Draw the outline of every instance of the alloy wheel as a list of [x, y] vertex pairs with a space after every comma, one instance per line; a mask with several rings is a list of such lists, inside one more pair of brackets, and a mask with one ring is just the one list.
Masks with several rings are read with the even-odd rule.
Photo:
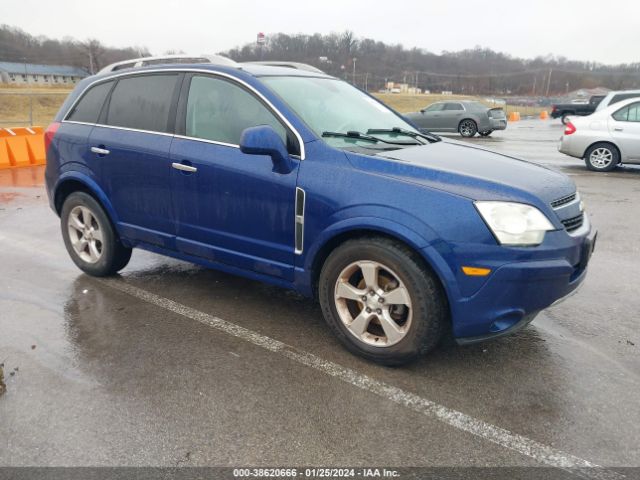
[[70, 240], [75, 253], [84, 261], [88, 263], [97, 263], [103, 254], [103, 233], [100, 224], [95, 216], [87, 206], [76, 206], [71, 211], [68, 218], [68, 231]]
[[340, 319], [350, 333], [363, 343], [379, 347], [387, 347], [397, 344], [405, 337], [411, 325], [412, 317], [412, 304], [409, 292], [397, 274], [388, 267], [376, 261], [359, 261], [351, 264], [343, 269], [337, 279], [334, 292], [335, 305]]
[[596, 168], [601, 169], [605, 168], [609, 166], [613, 160], [613, 153], [609, 149], [600, 147], [602, 148], [597, 148], [590, 153], [589, 159], [590, 163]]
[[462, 136], [469, 137], [474, 136], [476, 132], [476, 128], [475, 125], [472, 121], [468, 120], [464, 120], [460, 125], [460, 132]]

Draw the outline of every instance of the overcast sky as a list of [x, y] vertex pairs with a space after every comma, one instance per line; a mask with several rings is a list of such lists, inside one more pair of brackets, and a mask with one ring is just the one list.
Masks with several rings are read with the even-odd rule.
[[426, 49], [435, 53], [484, 46], [520, 57], [532, 58], [538, 55], [555, 54], [578, 60], [593, 60], [605, 63], [621, 63], [640, 62], [640, 0], [448, 0], [360, 1], [338, 0], [230, 0], [224, 1], [188, 0], [172, 1], [150, 0], [57, 0], [50, 2], [31, 0], [3, 1], [0, 22], [19, 27], [31, 34], [61, 38], [69, 35], [81, 40], [96, 38], [108, 45], [122, 47], [140, 45], [148, 47], [153, 54], [161, 54], [168, 50], [182, 50], [192, 54], [215, 53], [255, 40], [257, 32], [274, 33], [326, 33], [353, 30], [357, 36]]

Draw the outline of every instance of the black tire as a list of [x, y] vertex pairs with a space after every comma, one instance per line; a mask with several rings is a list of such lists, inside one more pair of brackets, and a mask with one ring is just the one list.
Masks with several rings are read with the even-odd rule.
[[561, 121], [563, 125], [566, 125], [569, 121], [568, 117], [575, 114], [568, 112], [567, 113], [563, 113], [561, 117]]
[[[324, 317], [329, 326], [344, 346], [353, 353], [372, 361], [385, 365], [401, 365], [418, 359], [436, 346], [441, 338], [448, 320], [448, 304], [438, 279], [424, 265], [420, 257], [400, 242], [384, 238], [374, 237], [347, 241], [333, 251], [324, 263], [319, 279], [318, 294]], [[339, 315], [336, 297], [336, 287], [342, 273], [356, 262], [368, 262], [378, 262], [393, 271], [404, 286], [409, 295], [411, 320], [402, 338], [397, 343], [387, 346], [372, 345], [353, 335]], [[365, 308], [361, 304], [361, 315]]]
[[[620, 154], [618, 150], [614, 145], [605, 142], [601, 142], [593, 145], [587, 149], [584, 158], [586, 166], [589, 170], [603, 172], [611, 171], [619, 165], [620, 161]], [[604, 163], [608, 158], [610, 159], [609, 163]]]
[[[72, 260], [81, 270], [90, 275], [98, 277], [113, 275], [126, 266], [130, 260], [132, 249], [124, 246], [120, 241], [109, 218], [101, 206], [95, 199], [85, 192], [74, 192], [65, 199], [61, 212], [61, 228], [65, 246]], [[97, 247], [101, 252], [96, 261], [88, 261], [81, 257], [82, 252], [78, 253], [72, 243], [69, 223], [70, 215], [79, 208], [87, 208], [91, 215], [89, 223], [96, 226], [96, 230], [102, 231], [101, 241], [97, 241]], [[77, 240], [84, 237], [75, 229], [73, 234], [78, 235]]]
[[488, 130], [488, 131], [479, 132], [479, 135], [483, 137], [487, 137], [491, 135], [493, 131], [492, 130]]
[[464, 119], [459, 123], [458, 130], [461, 136], [468, 138], [474, 137], [478, 130], [477, 125], [475, 121], [471, 119]]

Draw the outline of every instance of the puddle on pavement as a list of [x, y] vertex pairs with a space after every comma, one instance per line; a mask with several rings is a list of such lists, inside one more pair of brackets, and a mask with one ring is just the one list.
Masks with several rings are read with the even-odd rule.
[[0, 188], [5, 187], [36, 187], [43, 186], [45, 178], [44, 179], [45, 165], [40, 166], [26, 167], [15, 168], [0, 169]]

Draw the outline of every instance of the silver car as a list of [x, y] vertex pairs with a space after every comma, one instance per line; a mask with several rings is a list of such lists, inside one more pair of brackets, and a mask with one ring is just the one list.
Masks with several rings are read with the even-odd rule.
[[585, 117], [570, 117], [559, 145], [559, 151], [574, 157], [583, 158], [588, 168], [595, 171], [610, 171], [621, 163], [629, 163], [640, 164], [640, 98], [632, 98], [614, 104], [602, 110]]
[[495, 130], [504, 130], [507, 126], [507, 120], [503, 108], [490, 108], [477, 101], [440, 101], [432, 104], [418, 112], [409, 113], [404, 115], [422, 130], [437, 132], [457, 132], [464, 137], [473, 137], [477, 132], [482, 136], [488, 136]]

